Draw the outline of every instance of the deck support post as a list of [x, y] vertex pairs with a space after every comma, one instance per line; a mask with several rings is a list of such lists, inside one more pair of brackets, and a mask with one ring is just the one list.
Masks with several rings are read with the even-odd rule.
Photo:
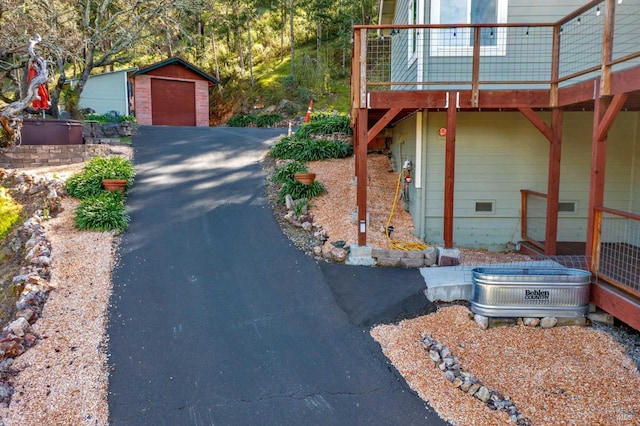
[[559, 202], [560, 174], [561, 160], [563, 117], [563, 110], [559, 108], [554, 108], [552, 112], [552, 121], [551, 126], [552, 134], [552, 138], [550, 142], [549, 153], [548, 178], [546, 218], [545, 241], [545, 255], [554, 257], [557, 253], [558, 206]]
[[444, 248], [453, 248], [453, 228], [454, 206], [454, 192], [455, 170], [455, 148], [457, 119], [456, 92], [449, 92], [449, 102], [447, 110], [447, 126], [445, 156], [445, 172], [444, 195], [443, 228]]
[[365, 246], [367, 239], [367, 223], [366, 219], [367, 215], [367, 149], [368, 141], [367, 137], [368, 117], [368, 112], [366, 108], [361, 108], [357, 109], [356, 128], [354, 143], [356, 182], [356, 191], [358, 231], [358, 246]]

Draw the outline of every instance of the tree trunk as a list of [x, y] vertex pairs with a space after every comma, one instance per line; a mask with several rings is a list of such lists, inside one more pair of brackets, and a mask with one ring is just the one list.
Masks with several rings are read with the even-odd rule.
[[281, 20], [280, 43], [280, 50], [281, 62], [285, 61], [284, 60], [285, 53], [284, 52], [284, 39], [286, 24], [286, 0], [282, 0], [281, 5]]
[[250, 23], [251, 21], [251, 16], [247, 22], [248, 45], [248, 55], [249, 67], [250, 77], [251, 87], [254, 87], [255, 85], [254, 77], [253, 72], [252, 51], [251, 27]]
[[289, 0], [289, 4], [290, 8], [289, 13], [290, 14], [289, 19], [290, 33], [291, 55], [291, 75], [294, 75], [295, 67], [295, 55], [294, 32], [294, 0]]
[[[217, 51], [215, 36], [214, 32], [212, 30], [211, 37], [212, 49], [214, 60], [215, 68], [214, 73], [215, 71], [215, 76], [217, 81], [220, 82], [220, 74]], [[221, 95], [222, 91], [222, 86], [221, 84], [217, 84], [218, 91]]]

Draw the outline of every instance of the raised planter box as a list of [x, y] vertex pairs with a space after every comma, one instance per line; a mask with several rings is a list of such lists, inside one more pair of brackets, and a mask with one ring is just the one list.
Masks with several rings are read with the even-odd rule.
[[71, 145], [83, 143], [82, 126], [82, 122], [74, 120], [48, 119], [35, 119], [29, 118], [23, 120], [21, 135], [21, 145]]
[[482, 267], [472, 269], [472, 287], [471, 308], [472, 312], [489, 317], [552, 317], [575, 318], [585, 316], [588, 310], [591, 276], [590, 272], [578, 269], [564, 268], [547, 269], [543, 268], [519, 268]]

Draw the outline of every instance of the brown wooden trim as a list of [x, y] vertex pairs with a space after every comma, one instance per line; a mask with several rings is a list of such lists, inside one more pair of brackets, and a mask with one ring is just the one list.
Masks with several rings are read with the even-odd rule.
[[[451, 24], [385, 24], [381, 25], [354, 25], [352, 29], [357, 30], [363, 29], [370, 30], [401, 29], [450, 29], [453, 25]], [[540, 22], [525, 23], [471, 23], [467, 24], [461, 23], [454, 26], [457, 28], [505, 28], [513, 27], [517, 28], [528, 27], [552, 27], [558, 23]]]
[[521, 238], [524, 239], [527, 237], [526, 229], [527, 231], [527, 210], [528, 206], [527, 197], [527, 190], [521, 190]]
[[388, 124], [402, 111], [402, 108], [390, 108], [384, 115], [368, 132], [367, 139], [367, 144], [371, 143], [371, 142], [386, 126]]
[[558, 209], [559, 199], [562, 140], [563, 118], [563, 109], [556, 108], [552, 112], [552, 138], [549, 150], [548, 182], [547, 197], [546, 227], [545, 230], [545, 247], [544, 254], [548, 256], [552, 256], [556, 255], [557, 247]]
[[[529, 108], [549, 108], [549, 90], [504, 90], [498, 91], [482, 90], [479, 94], [478, 104], [477, 107], [483, 109], [497, 109], [501, 108], [506, 109]], [[472, 108], [472, 93], [469, 91], [459, 91], [459, 104], [460, 108]], [[455, 95], [456, 92], [450, 92]]]
[[369, 97], [369, 109], [386, 109], [395, 108], [418, 109], [446, 108], [447, 102], [447, 91], [386, 91], [382, 92], [370, 92]]
[[602, 212], [596, 208], [593, 213], [593, 243], [591, 249], [587, 248], [587, 251], [586, 255], [591, 254], [591, 272], [595, 274], [599, 268], [600, 256], [601, 242]]
[[615, 23], [615, 0], [606, 0], [604, 22], [602, 45], [602, 61], [600, 96], [607, 96], [611, 94], [611, 65], [609, 65], [612, 58], [613, 46], [613, 39]]
[[640, 90], [640, 78], [637, 77], [640, 73], [640, 65], [638, 65], [627, 69], [614, 72], [611, 79], [611, 94], [626, 93]]
[[367, 43], [366, 30], [361, 30], [360, 41], [359, 70], [359, 76], [360, 80], [363, 84], [360, 85], [359, 100], [358, 108], [366, 108], [367, 104], [366, 100], [367, 96], [366, 83], [367, 79], [366, 68], [367, 70], [366, 63]]
[[595, 137], [597, 141], [605, 139], [609, 131], [626, 100], [628, 98], [628, 94], [618, 94], [614, 96], [607, 108], [597, 128]]
[[601, 70], [601, 65], [597, 65], [568, 75], [561, 77], [558, 78], [558, 82], [564, 82], [578, 77], [587, 74]]
[[550, 127], [530, 108], [519, 108], [519, 111], [538, 129], [549, 142], [553, 142], [554, 137], [554, 133], [551, 127]]
[[640, 315], [638, 315], [640, 304], [634, 297], [625, 297], [623, 292], [601, 283], [597, 282], [592, 284], [590, 294], [591, 302], [637, 330], [640, 330]]
[[560, 34], [561, 28], [559, 24], [554, 27], [553, 35], [551, 72], [550, 79], [551, 77], [550, 93], [550, 106], [556, 107], [558, 103], [558, 94], [559, 82], [558, 84], [560, 61], [560, 41], [561, 43]]
[[614, 278], [608, 276], [608, 275], [601, 273], [596, 273], [597, 277], [618, 288], [623, 291], [632, 295], [640, 298], [640, 293], [634, 289], [627, 286]]
[[614, 65], [632, 60], [633, 59], [640, 57], [640, 52], [636, 52], [636, 53], [629, 54], [615, 59], [613, 59], [606, 65]]
[[[367, 224], [366, 220], [367, 214], [367, 128], [368, 111], [364, 108], [362, 108], [357, 111], [356, 130], [356, 171], [357, 183], [356, 192], [358, 227], [358, 246], [365, 246], [367, 241]], [[365, 224], [364, 229], [364, 233], [360, 226], [361, 222]]]
[[598, 139], [598, 129], [608, 106], [610, 98], [606, 97], [599, 97], [599, 92], [595, 101], [592, 140], [592, 152], [589, 191], [588, 223], [587, 227], [586, 250], [586, 256], [592, 253], [595, 239], [594, 232], [595, 208], [603, 205], [607, 147], [607, 139]]
[[564, 87], [559, 89], [558, 100], [558, 106], [562, 107], [589, 101], [594, 101], [597, 85], [599, 85], [598, 79], [591, 79], [570, 86]]
[[478, 107], [479, 86], [480, 64], [480, 40], [481, 30], [478, 28], [474, 28], [473, 47], [472, 70], [472, 84], [471, 105], [474, 109]]
[[545, 249], [545, 245], [525, 235], [523, 238], [525, 241], [544, 251]]
[[611, 214], [622, 217], [638, 221], [640, 221], [640, 215], [624, 211], [609, 208], [601, 206], [597, 206], [594, 210], [598, 211]]
[[445, 153], [445, 176], [444, 199], [444, 209], [443, 213], [444, 223], [443, 235], [445, 248], [453, 248], [453, 227], [454, 205], [455, 160], [455, 146], [456, 138], [457, 118], [456, 103], [454, 99], [455, 93], [450, 91], [450, 100], [447, 111], [447, 129]]
[[555, 24], [559, 25], [563, 25], [575, 18], [590, 10], [592, 8], [603, 2], [603, 0], [591, 0], [591, 1], [579, 8], [564, 17]]
[[524, 189], [526, 190], [520, 190], [525, 193], [547, 199], [547, 194], [535, 191]]

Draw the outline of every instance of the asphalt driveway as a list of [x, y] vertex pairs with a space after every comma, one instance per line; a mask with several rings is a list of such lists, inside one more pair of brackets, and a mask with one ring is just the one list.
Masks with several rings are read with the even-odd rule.
[[429, 425], [445, 424], [411, 391], [368, 334], [369, 326], [429, 308], [421, 292], [425, 285], [417, 269], [351, 267], [318, 262], [296, 249], [280, 230], [265, 196], [260, 158], [282, 129], [142, 127], [134, 139], [137, 179], [127, 201], [133, 221], [122, 239], [119, 262], [114, 271], [114, 289], [108, 329], [111, 372], [109, 386], [110, 424], [117, 425]]

